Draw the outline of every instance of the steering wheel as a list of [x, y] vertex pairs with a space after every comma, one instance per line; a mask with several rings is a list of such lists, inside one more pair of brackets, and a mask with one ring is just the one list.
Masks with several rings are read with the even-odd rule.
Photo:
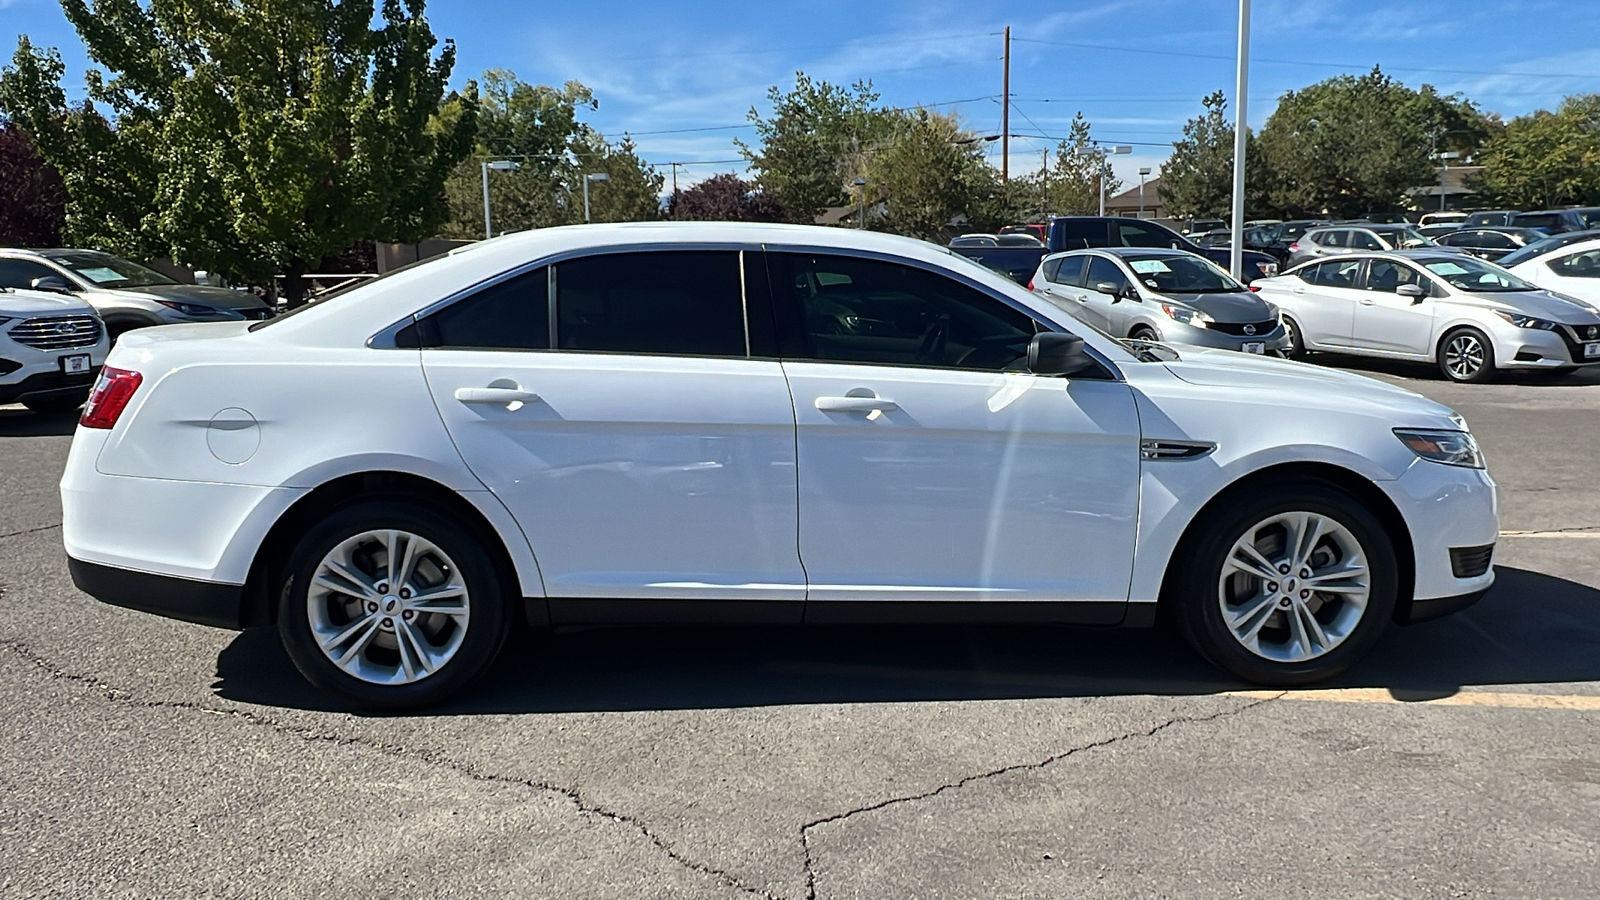
[[942, 362], [946, 351], [948, 334], [948, 318], [940, 318], [933, 323], [923, 335], [916, 356], [917, 361], [923, 363], [935, 363]]

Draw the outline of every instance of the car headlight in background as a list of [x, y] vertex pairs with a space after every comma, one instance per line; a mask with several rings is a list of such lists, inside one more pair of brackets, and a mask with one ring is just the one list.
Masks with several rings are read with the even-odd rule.
[[1494, 314], [1509, 323], [1517, 327], [1550, 331], [1556, 331], [1559, 326], [1555, 322], [1524, 315], [1495, 310]]
[[1442, 464], [1474, 468], [1485, 468], [1485, 460], [1472, 434], [1464, 431], [1398, 428], [1393, 430], [1398, 439], [1422, 459]]
[[218, 310], [208, 306], [167, 300], [156, 300], [161, 305], [187, 315], [196, 316], [205, 316], [218, 314]]
[[1163, 312], [1177, 322], [1199, 328], [1205, 328], [1215, 320], [1203, 311], [1195, 310], [1171, 304], [1161, 303], [1160, 307]]

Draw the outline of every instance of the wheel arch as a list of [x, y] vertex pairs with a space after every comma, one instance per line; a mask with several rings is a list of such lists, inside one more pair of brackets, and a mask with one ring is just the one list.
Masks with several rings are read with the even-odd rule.
[[1429, 362], [1438, 363], [1442, 357], [1446, 340], [1453, 334], [1464, 329], [1469, 329], [1477, 332], [1484, 337], [1490, 348], [1496, 355], [1496, 363], [1499, 361], [1500, 349], [1496, 344], [1496, 339], [1489, 326], [1472, 318], [1457, 318], [1436, 327], [1436, 336], [1429, 350]]
[[[424, 506], [455, 518], [477, 538], [494, 563], [496, 574], [507, 589], [521, 596], [527, 594], [513, 554], [499, 530], [485, 513], [460, 493], [436, 481], [411, 473], [379, 470], [351, 473], [327, 480], [293, 503], [276, 519], [256, 549], [246, 577], [242, 615], [243, 627], [264, 626], [276, 623], [276, 600], [284, 581], [283, 563], [295, 542], [313, 524], [335, 510], [356, 502], [377, 499], [393, 499]], [[543, 604], [528, 603], [526, 612], [532, 624], [542, 624]]]
[[1198, 539], [1208, 518], [1218, 509], [1242, 494], [1260, 490], [1271, 483], [1298, 480], [1317, 480], [1327, 482], [1347, 491], [1363, 502], [1377, 517], [1392, 541], [1399, 567], [1394, 621], [1401, 623], [1409, 620], [1415, 585], [1415, 550], [1409, 526], [1393, 500], [1371, 480], [1352, 470], [1332, 463], [1307, 461], [1275, 464], [1246, 474], [1227, 485], [1207, 500], [1190, 520], [1168, 558], [1158, 604], [1158, 617], [1170, 619], [1169, 607], [1176, 599], [1175, 585], [1177, 564]]

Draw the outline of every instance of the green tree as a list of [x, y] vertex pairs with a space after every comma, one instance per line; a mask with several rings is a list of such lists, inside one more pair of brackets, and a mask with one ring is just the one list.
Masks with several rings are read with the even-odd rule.
[[1375, 69], [1360, 77], [1341, 75], [1283, 95], [1257, 140], [1268, 202], [1272, 210], [1291, 215], [1327, 215], [1344, 218], [1404, 208], [1409, 190], [1432, 183], [1437, 176], [1432, 155], [1436, 150], [1471, 150], [1488, 134], [1489, 124], [1478, 108], [1458, 96], [1441, 96], [1429, 85], [1415, 91]]
[[1098, 213], [1100, 206], [1102, 171], [1105, 177], [1104, 190], [1106, 198], [1116, 194], [1122, 187], [1121, 180], [1109, 172], [1107, 151], [1091, 138], [1091, 126], [1080, 111], [1074, 116], [1067, 139], [1058, 144], [1052, 165], [1044, 175], [1043, 193], [1049, 213], [1071, 215], [1093, 215]]
[[748, 117], [754, 124], [759, 144], [755, 149], [736, 140], [742, 155], [748, 160], [758, 185], [773, 197], [793, 222], [810, 223], [826, 208], [848, 204], [852, 198], [846, 186], [864, 167], [866, 157], [887, 134], [891, 123], [877, 105], [879, 96], [866, 81], [845, 88], [812, 79], [797, 71], [795, 89], [786, 93], [772, 85], [767, 96], [773, 112], [765, 119], [752, 107]]
[[[1206, 111], [1184, 125], [1184, 139], [1173, 144], [1173, 154], [1162, 164], [1159, 194], [1172, 215], [1189, 218], [1206, 217], [1230, 218], [1233, 190], [1235, 128], [1227, 117], [1227, 102], [1222, 91], [1216, 91], [1201, 100]], [[1265, 198], [1259, 175], [1266, 169], [1255, 157], [1256, 141], [1253, 135], [1246, 133], [1246, 191], [1247, 209], [1253, 210], [1261, 207]]]
[[1525, 209], [1553, 208], [1568, 205], [1600, 205], [1600, 93], [1567, 97], [1554, 112], [1542, 110], [1512, 120], [1490, 139], [1477, 159], [1485, 166], [1477, 189], [1487, 203]]
[[[187, 264], [258, 280], [281, 270], [291, 306], [302, 301], [307, 268], [363, 239], [415, 241], [432, 233], [447, 213], [442, 184], [451, 171], [472, 149], [477, 89], [470, 85], [450, 129], [428, 127], [439, 109], [454, 60], [453, 43], [439, 50], [419, 0], [385, 0], [378, 10], [371, 0], [167, 0], [147, 6], [128, 0], [62, 0], [63, 9], [95, 62], [111, 75], [90, 73], [88, 106], [68, 111], [60, 88], [61, 64], [55, 53], [39, 53], [24, 39], [0, 86], [0, 103], [38, 138], [42, 153], [65, 175], [73, 207], [68, 224], [75, 237], [155, 256], [158, 249]], [[108, 107], [115, 122], [97, 112]]]
[[[665, 179], [654, 167], [639, 158], [635, 144], [627, 137], [615, 144], [608, 143], [600, 133], [585, 128], [574, 151], [584, 171], [606, 173], [608, 180], [590, 185], [592, 222], [619, 222], [655, 220], [663, 217], [662, 193]], [[582, 210], [581, 181], [575, 181], [575, 221], [581, 220]]]
[[980, 227], [977, 222], [995, 217], [989, 205], [999, 188], [999, 176], [986, 161], [975, 137], [962, 129], [956, 117], [920, 109], [886, 115], [887, 127], [862, 167], [869, 204], [875, 199], [882, 202], [882, 215], [868, 217], [868, 227], [928, 239], [939, 239], [947, 235], [951, 221], [964, 216], [972, 227]]

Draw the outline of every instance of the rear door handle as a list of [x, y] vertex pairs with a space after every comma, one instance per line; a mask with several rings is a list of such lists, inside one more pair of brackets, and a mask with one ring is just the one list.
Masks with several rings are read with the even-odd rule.
[[1298, 295], [1302, 295], [1307, 293], [1307, 289], [1302, 287], [1298, 287], [1293, 289], [1293, 293]]
[[493, 387], [483, 387], [479, 388], [463, 387], [456, 390], [453, 396], [460, 402], [470, 404], [480, 403], [491, 404], [508, 404], [519, 401], [525, 403], [535, 402], [540, 398], [536, 393], [515, 388]]
[[824, 396], [816, 398], [815, 406], [818, 410], [826, 412], [886, 412], [899, 409], [898, 404], [889, 399], [870, 396], [866, 397], [852, 396]]

